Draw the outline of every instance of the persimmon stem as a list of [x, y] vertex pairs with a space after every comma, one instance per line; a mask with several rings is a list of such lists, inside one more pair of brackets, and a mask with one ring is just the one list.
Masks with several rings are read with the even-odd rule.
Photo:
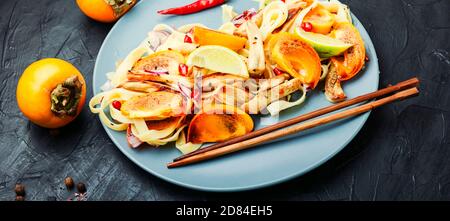
[[134, 4], [134, 1], [132, 0], [104, 0], [105, 2], [111, 6], [114, 12], [114, 14], [116, 17], [120, 17], [129, 6]]
[[53, 90], [51, 94], [51, 111], [57, 116], [62, 118], [68, 116], [75, 116], [77, 113], [77, 109], [80, 99], [82, 91], [82, 86], [83, 84], [79, 81], [78, 76], [73, 76], [68, 78], [62, 83], [58, 84]]

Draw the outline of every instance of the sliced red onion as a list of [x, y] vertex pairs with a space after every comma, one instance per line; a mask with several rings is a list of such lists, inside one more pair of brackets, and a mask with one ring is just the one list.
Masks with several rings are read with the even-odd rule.
[[194, 90], [192, 94], [191, 92], [192, 96], [192, 98], [195, 100], [199, 100], [199, 99], [201, 96], [200, 90]]
[[236, 27], [238, 27], [244, 23], [245, 21], [250, 20], [253, 16], [257, 14], [257, 10], [253, 8], [251, 8], [245, 11], [241, 14], [234, 17], [231, 21]]
[[156, 31], [151, 31], [148, 36], [148, 43], [150, 48], [154, 51], [156, 51], [158, 47], [164, 43], [167, 39], [171, 33], [165, 30], [160, 30]]
[[156, 75], [160, 75], [169, 74], [168, 70], [145, 70], [145, 72]]
[[307, 93], [308, 92], [312, 90], [312, 85], [308, 84], [304, 84], [304, 89]]
[[180, 83], [178, 83], [178, 88], [179, 86], [180, 91], [183, 95], [184, 96], [188, 98], [190, 98], [191, 90], [190, 88]]
[[131, 129], [131, 125], [129, 125], [127, 129], [127, 141], [128, 143], [131, 148], [136, 148], [140, 146], [143, 142], [133, 134]]

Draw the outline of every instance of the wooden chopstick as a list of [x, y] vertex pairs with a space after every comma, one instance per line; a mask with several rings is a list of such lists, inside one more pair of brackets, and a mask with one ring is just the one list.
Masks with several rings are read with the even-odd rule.
[[392, 86], [389, 86], [383, 89], [353, 98], [321, 109], [302, 115], [296, 117], [273, 125], [251, 132], [245, 135], [206, 147], [181, 156], [174, 159], [174, 162], [202, 153], [206, 152], [229, 145], [253, 138], [279, 129], [299, 123], [322, 115], [359, 103], [381, 97], [394, 92], [413, 87], [417, 87], [419, 80], [416, 78], [411, 78], [411, 79], [404, 81]]
[[335, 121], [367, 112], [375, 108], [394, 101], [408, 98], [419, 93], [418, 89], [415, 86], [414, 88], [406, 89], [384, 98], [374, 101], [368, 103], [326, 116], [308, 121], [302, 124], [297, 125], [279, 130], [253, 138], [245, 140], [239, 143], [235, 143], [230, 145], [197, 154], [178, 161], [168, 163], [166, 167], [172, 168], [194, 163], [218, 157], [227, 154], [250, 148], [262, 143], [309, 129]]

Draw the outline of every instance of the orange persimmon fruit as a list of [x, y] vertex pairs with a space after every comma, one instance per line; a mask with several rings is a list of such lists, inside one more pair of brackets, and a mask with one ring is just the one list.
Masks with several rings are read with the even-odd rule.
[[194, 39], [194, 43], [198, 44], [202, 46], [207, 45], [217, 45], [221, 46], [226, 47], [232, 50], [237, 51], [241, 49], [246, 45], [248, 39], [240, 37], [217, 31], [204, 28], [203, 27], [195, 26], [192, 30], [192, 34]]
[[363, 67], [365, 63], [365, 59], [366, 55], [364, 43], [362, 39], [358, 30], [350, 23], [338, 23], [335, 28], [330, 35], [332, 37], [340, 40], [346, 43], [354, 45], [344, 52], [343, 56], [339, 56], [331, 58], [331, 62], [336, 68], [337, 73], [340, 81], [345, 81], [350, 79], [354, 77]]
[[130, 9], [136, 4], [137, 0], [76, 0], [77, 4], [82, 12], [87, 16], [95, 20], [100, 22], [109, 23], [113, 22], [117, 20]]
[[86, 94], [86, 83], [81, 73], [71, 64], [63, 60], [54, 58], [47, 58], [35, 62], [28, 66], [23, 73], [18, 82], [16, 93], [16, 97], [19, 108], [26, 117], [35, 124], [48, 128], [59, 128], [71, 122], [81, 111], [85, 102]]
[[188, 142], [196, 143], [219, 142], [227, 140], [247, 134], [253, 130], [253, 120], [247, 113], [235, 107], [221, 104], [216, 104], [203, 107], [202, 111], [194, 116], [191, 121], [188, 130], [187, 138]]
[[272, 48], [270, 55], [272, 62], [276, 63], [279, 68], [287, 72], [293, 77], [298, 78], [304, 84], [308, 84], [312, 90], [319, 83], [322, 68], [321, 67], [320, 58], [316, 51], [309, 45], [305, 43], [296, 35], [284, 32], [274, 35], [269, 42], [269, 48]]

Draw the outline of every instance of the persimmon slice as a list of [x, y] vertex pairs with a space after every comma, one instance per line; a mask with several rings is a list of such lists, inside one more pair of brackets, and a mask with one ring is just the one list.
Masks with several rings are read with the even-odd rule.
[[194, 38], [194, 43], [198, 44], [202, 46], [207, 45], [217, 45], [221, 46], [226, 47], [232, 50], [237, 51], [241, 49], [246, 45], [247, 39], [240, 37], [208, 29], [197, 26], [195, 26], [192, 33]]
[[358, 31], [352, 24], [348, 23], [338, 23], [335, 28], [330, 35], [335, 38], [352, 45], [342, 56], [330, 58], [332, 63], [336, 68], [337, 73], [339, 76], [341, 81], [345, 81], [352, 78], [361, 70], [364, 65], [365, 61], [365, 48], [364, 43]]
[[302, 84], [308, 84], [311, 88], [315, 88], [320, 79], [321, 71], [321, 65], [319, 56], [315, 50], [309, 45], [305, 43], [296, 35], [288, 33], [281, 33], [273, 37], [272, 38], [269, 43], [270, 44], [269, 48], [273, 47], [270, 54], [272, 61], [276, 63], [278, 67], [287, 72], [292, 76], [301, 80]]
[[201, 113], [196, 114], [191, 121], [188, 130], [188, 142], [196, 143], [219, 142], [227, 140], [244, 135], [253, 130], [253, 120], [248, 114], [234, 107], [225, 105], [212, 105], [212, 106], [204, 108]]

